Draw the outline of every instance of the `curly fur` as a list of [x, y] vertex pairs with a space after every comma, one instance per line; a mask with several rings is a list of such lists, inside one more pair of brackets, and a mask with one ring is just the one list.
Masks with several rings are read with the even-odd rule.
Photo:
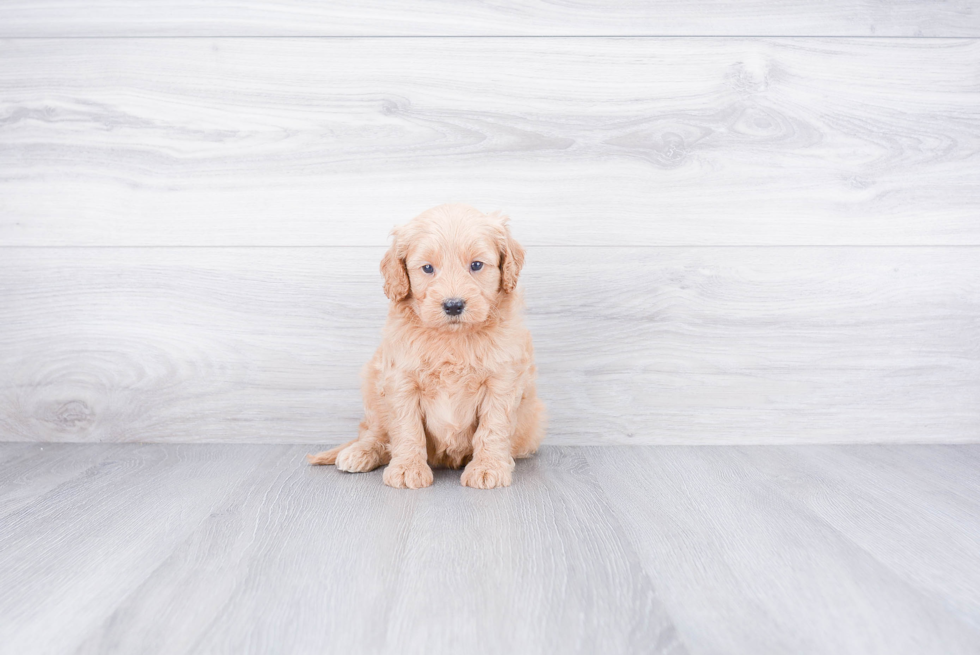
[[[467, 205], [442, 205], [427, 211], [393, 232], [393, 243], [381, 261], [385, 293], [391, 303], [382, 343], [363, 371], [364, 417], [357, 440], [307, 458], [313, 464], [334, 464], [343, 471], [367, 472], [387, 463], [382, 479], [392, 487], [419, 488], [433, 484], [432, 466], [465, 467], [460, 482], [468, 487], [487, 488], [510, 485], [515, 459], [534, 454], [544, 435], [544, 407], [536, 395], [532, 340], [521, 319], [522, 296], [517, 284], [526, 251], [511, 237], [507, 218], [496, 213], [484, 214]], [[466, 304], [460, 316], [449, 316], [443, 309], [444, 299], [461, 298]], [[470, 270], [473, 261], [484, 263], [480, 271]], [[432, 265], [433, 273], [424, 272], [424, 265]]]

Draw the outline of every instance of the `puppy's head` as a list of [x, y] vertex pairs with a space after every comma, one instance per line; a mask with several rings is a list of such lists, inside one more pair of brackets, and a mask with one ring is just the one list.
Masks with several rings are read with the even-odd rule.
[[506, 217], [494, 213], [484, 214], [468, 205], [440, 205], [423, 213], [405, 225], [395, 229], [393, 243], [381, 262], [385, 293], [392, 302], [406, 303], [426, 327], [451, 330], [457, 330], [482, 326], [493, 317], [503, 301], [515, 290], [519, 274], [524, 262], [525, 251], [511, 236]]

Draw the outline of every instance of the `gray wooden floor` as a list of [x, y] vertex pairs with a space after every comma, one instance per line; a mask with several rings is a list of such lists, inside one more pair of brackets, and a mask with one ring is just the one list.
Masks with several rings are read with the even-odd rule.
[[456, 471], [437, 471], [435, 487], [415, 493], [384, 488], [379, 471], [357, 476], [303, 465], [308, 446], [0, 443], [0, 652], [9, 653], [119, 652], [570, 653], [978, 653], [980, 644], [980, 446], [553, 447], [519, 464], [513, 488], [491, 492], [461, 488]]

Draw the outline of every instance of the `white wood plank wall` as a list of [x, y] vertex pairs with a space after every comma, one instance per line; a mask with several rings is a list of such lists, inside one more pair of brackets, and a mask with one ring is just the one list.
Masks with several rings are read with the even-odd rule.
[[555, 444], [663, 443], [963, 442], [980, 440], [980, 8], [974, 2], [864, 2], [528, 3], [246, 1], [233, 3], [55, 2], [0, 2], [0, 440], [335, 442], [352, 436], [360, 412], [357, 373], [377, 342], [385, 307], [377, 267], [390, 227], [437, 203], [459, 201], [508, 212], [529, 253], [524, 283]]
[[823, 0], [814, 3], [801, 0], [567, 0], [408, 0], [359, 0], [355, 2], [303, 0], [99, 0], [5, 0], [0, 5], [0, 36], [32, 37], [99, 36], [471, 36], [627, 36], [756, 35], [779, 36], [980, 36], [980, 10], [974, 0]]

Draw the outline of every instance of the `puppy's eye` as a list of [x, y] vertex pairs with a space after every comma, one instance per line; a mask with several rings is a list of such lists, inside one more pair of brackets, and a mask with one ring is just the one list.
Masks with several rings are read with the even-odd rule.
[[430, 264], [426, 264], [422, 266], [422, 270], [427, 274], [431, 274], [435, 271], [434, 270], [433, 266]]
[[484, 263], [479, 261], [475, 261], [470, 264], [470, 266], [471, 270], [475, 272], [476, 271], [480, 271], [483, 267]]

